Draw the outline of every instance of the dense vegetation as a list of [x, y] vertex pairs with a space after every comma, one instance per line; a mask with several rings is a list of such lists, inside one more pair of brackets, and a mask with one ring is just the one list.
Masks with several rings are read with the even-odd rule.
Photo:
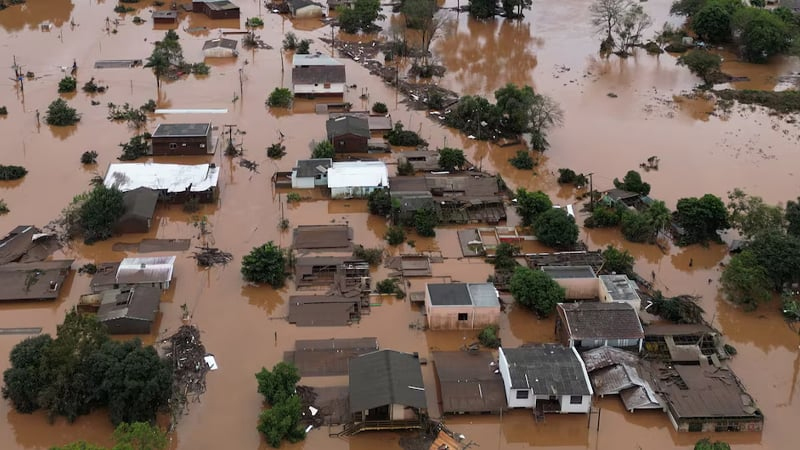
[[270, 94], [267, 100], [267, 105], [271, 107], [279, 107], [288, 108], [292, 103], [293, 96], [291, 90], [284, 88], [278, 88], [276, 87]]
[[579, 229], [573, 217], [569, 215], [565, 209], [561, 208], [551, 208], [538, 215], [534, 223], [535, 233], [538, 241], [547, 246], [558, 249], [571, 249], [577, 242], [579, 233]]
[[28, 173], [26, 168], [21, 166], [11, 165], [0, 165], [0, 181], [4, 181], [15, 180], [19, 179], [23, 177]]
[[75, 109], [70, 107], [63, 99], [59, 98], [51, 102], [45, 115], [45, 121], [48, 125], [59, 126], [68, 126], [73, 125], [80, 121], [80, 116]]
[[243, 257], [241, 271], [244, 279], [249, 282], [269, 284], [274, 288], [279, 288], [284, 286], [286, 275], [286, 256], [284, 250], [277, 246], [271, 241], [261, 246], [254, 247], [249, 254]]
[[557, 303], [564, 301], [565, 295], [565, 289], [553, 280], [546, 272], [539, 270], [535, 270], [525, 267], [517, 267], [512, 276], [509, 285], [509, 289], [516, 301], [523, 306], [531, 310], [541, 317], [546, 317], [552, 314], [556, 307]]
[[299, 397], [296, 393], [296, 387], [300, 377], [298, 369], [290, 363], [280, 362], [274, 366], [272, 372], [262, 367], [261, 371], [255, 374], [258, 385], [258, 392], [264, 396], [264, 400], [271, 406], [260, 413], [257, 428], [265, 437], [268, 444], [274, 448], [279, 448], [283, 439], [293, 443], [301, 441], [305, 438], [305, 432], [300, 422], [301, 416], [301, 402]]
[[443, 148], [438, 150], [439, 156], [439, 165], [442, 170], [449, 171], [462, 170], [466, 163], [466, 159], [462, 150], [448, 147]]
[[338, 14], [339, 25], [344, 33], [354, 34], [360, 31], [367, 33], [375, 31], [379, 29], [374, 22], [385, 17], [381, 12], [380, 0], [354, 0], [352, 7], [343, 6], [339, 6], [336, 10]]
[[92, 190], [81, 204], [78, 213], [80, 233], [83, 237], [85, 243], [89, 244], [108, 239], [114, 235], [114, 228], [117, 221], [125, 211], [122, 192], [115, 188], [108, 188], [100, 183]]
[[51, 450], [166, 450], [169, 443], [166, 433], [159, 428], [148, 423], [143, 422], [123, 423], [118, 425], [114, 431], [113, 438], [115, 442], [114, 446], [108, 449], [104, 447], [81, 441], [76, 442], [57, 447], [51, 447]]
[[385, 136], [389, 144], [397, 146], [422, 146], [427, 145], [427, 142], [419, 136], [416, 132], [409, 130], [405, 130], [402, 122], [398, 121], [395, 124], [393, 129], [388, 132]]

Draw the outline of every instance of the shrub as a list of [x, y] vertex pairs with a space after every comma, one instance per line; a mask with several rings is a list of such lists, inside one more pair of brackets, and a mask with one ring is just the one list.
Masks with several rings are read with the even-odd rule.
[[80, 116], [75, 109], [70, 107], [63, 99], [60, 98], [55, 100], [49, 105], [45, 117], [45, 121], [48, 125], [59, 126], [70, 126], [80, 121]]
[[138, 135], [136, 135], [131, 138], [128, 143], [119, 144], [122, 149], [122, 155], [117, 158], [120, 160], [125, 161], [134, 160], [147, 155], [149, 152], [149, 145], [147, 141], [150, 137], [149, 133]]
[[552, 208], [540, 214], [535, 220], [534, 225], [537, 238], [541, 243], [550, 247], [559, 248], [570, 248], [577, 242], [579, 231], [574, 219], [562, 208]]
[[387, 105], [381, 102], [375, 102], [372, 106], [372, 112], [379, 114], [386, 114], [388, 111]]
[[7, 108], [6, 106], [2, 106], [1, 108], [0, 106], [0, 115], [2, 115], [4, 116], [8, 114]]
[[302, 198], [300, 194], [296, 192], [289, 192], [287, 195], [287, 202], [290, 203], [295, 203], [299, 202], [303, 199]]
[[142, 105], [139, 109], [146, 112], [153, 113], [157, 110], [157, 104], [154, 99], [150, 99]]
[[407, 160], [403, 160], [403, 162], [398, 163], [397, 172], [398, 176], [412, 176], [416, 173], [413, 164]]
[[448, 171], [461, 170], [466, 164], [466, 159], [462, 150], [448, 147], [443, 148], [438, 150], [439, 156], [439, 165], [441, 169]]
[[82, 164], [87, 165], [92, 164], [96, 164], [96, 159], [98, 155], [99, 154], [95, 151], [85, 151], [81, 156], [80, 160]]
[[402, 122], [396, 122], [394, 127], [385, 137], [391, 145], [402, 146], [412, 146], [427, 145], [427, 141], [423, 139], [415, 132], [404, 129]]
[[273, 159], [279, 159], [286, 155], [286, 147], [282, 143], [278, 142], [279, 143], [274, 143], [267, 148], [267, 156]]
[[623, 235], [628, 241], [641, 243], [650, 241], [655, 235], [655, 231], [652, 225], [647, 219], [644, 214], [626, 211], [622, 214], [621, 223], [621, 230]]
[[525, 267], [517, 267], [509, 282], [509, 289], [514, 298], [517, 302], [533, 311], [541, 317], [546, 317], [553, 313], [556, 307], [557, 303], [563, 302], [565, 297], [565, 289], [552, 279], [547, 273], [540, 270], [535, 270]]
[[291, 91], [286, 88], [278, 88], [276, 87], [269, 96], [267, 101], [267, 105], [271, 107], [280, 107], [287, 108], [291, 105], [293, 96]]
[[311, 40], [305, 39], [303, 39], [298, 43], [296, 51], [296, 54], [309, 54], [310, 52], [310, 48]]
[[376, 266], [381, 263], [383, 256], [383, 248], [366, 248], [362, 245], [358, 245], [354, 247], [353, 256], [359, 259], [366, 261], [371, 266]]
[[262, 19], [258, 17], [249, 17], [246, 22], [246, 26], [251, 28], [260, 27], [264, 26], [264, 23]]
[[405, 293], [399, 285], [397, 280], [392, 278], [388, 278], [381, 281], [377, 283], [376, 288], [377, 292], [381, 294], [393, 294], [399, 299], [405, 298]]
[[144, 21], [141, 17], [137, 16], [135, 16], [132, 20], [133, 23], [136, 24], [140, 24], [144, 23]]
[[414, 220], [414, 224], [417, 234], [424, 237], [433, 237], [436, 235], [435, 228], [439, 222], [438, 216], [434, 210], [430, 208], [423, 208], [415, 212]]
[[368, 208], [371, 214], [383, 216], [387, 216], [391, 213], [393, 208], [392, 201], [389, 191], [386, 189], [377, 189], [368, 195]]
[[208, 75], [210, 72], [210, 66], [202, 62], [198, 62], [200, 63], [195, 63], [191, 64], [191, 73], [198, 75]]
[[279, 288], [284, 285], [286, 276], [285, 272], [286, 262], [286, 256], [283, 250], [271, 241], [261, 246], [253, 248], [251, 253], [243, 257], [241, 271], [244, 279], [249, 282], [262, 283], [270, 284], [274, 288]]
[[478, 339], [481, 344], [486, 347], [495, 349], [501, 346], [501, 341], [498, 335], [499, 327], [496, 325], [488, 325], [479, 332]]
[[388, 243], [393, 246], [400, 245], [405, 241], [406, 237], [405, 232], [402, 227], [396, 226], [392, 226], [385, 232], [385, 238]]
[[325, 140], [320, 142], [315, 145], [312, 151], [311, 157], [314, 159], [329, 158], [335, 158], [335, 149], [333, 145], [330, 141]]
[[107, 87], [96, 84], [93, 76], [89, 81], [84, 84], [82, 88], [83, 91], [89, 93], [102, 93], [106, 91]]
[[0, 215], [4, 215], [11, 211], [10, 210], [7, 205], [3, 199], [0, 199]]
[[585, 220], [584, 225], [589, 228], [601, 228], [614, 227], [620, 224], [622, 218], [623, 208], [616, 207], [596, 206], [592, 212], [592, 215]]
[[114, 12], [121, 14], [125, 14], [126, 13], [135, 11], [135, 9], [130, 7], [126, 7], [126, 6], [119, 4], [121, 5], [117, 5], [114, 9]]
[[70, 76], [66, 76], [60, 80], [58, 86], [58, 93], [68, 93], [76, 91], [77, 84], [77, 80]]
[[532, 170], [536, 164], [530, 154], [527, 150], [518, 150], [513, 158], [509, 159], [510, 164], [514, 167], [521, 170]]
[[283, 42], [283, 48], [286, 50], [294, 50], [298, 47], [299, 42], [296, 36], [293, 32], [286, 32]]
[[604, 260], [603, 271], [610, 273], [616, 273], [620, 274], [633, 275], [633, 268], [635, 259], [626, 249], [620, 250], [612, 245], [608, 245], [602, 254]]
[[26, 169], [22, 166], [8, 165], [0, 165], [0, 181], [6, 181], [15, 180], [19, 179], [23, 177], [28, 173]]
[[115, 224], [124, 212], [123, 194], [115, 188], [107, 188], [102, 184], [95, 187], [89, 194], [78, 210], [78, 216], [79, 224], [84, 240], [85, 244], [91, 244], [98, 241], [105, 240], [113, 236]]

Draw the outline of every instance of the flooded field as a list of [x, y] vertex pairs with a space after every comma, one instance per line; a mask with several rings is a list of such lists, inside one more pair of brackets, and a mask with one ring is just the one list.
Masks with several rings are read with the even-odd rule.
[[[381, 347], [429, 355], [432, 350], [455, 350], [475, 339], [473, 332], [425, 332], [412, 325], [424, 323], [422, 313], [407, 301], [385, 300], [357, 325], [333, 328], [296, 327], [285, 322], [293, 283], [280, 290], [245, 285], [239, 272], [241, 256], [270, 239], [285, 247], [291, 244], [291, 231], [280, 232], [277, 225], [286, 194], [275, 190], [270, 181], [273, 172], [291, 170], [296, 160], [308, 157], [311, 142], [325, 139], [325, 116], [316, 114], [310, 101], [299, 102], [293, 111], [269, 110], [263, 102], [275, 86], [291, 87], [291, 56], [277, 50], [286, 31], [314, 40], [311, 51], [331, 52], [320, 39], [332, 31], [315, 21], [294, 21], [268, 12], [254, 0], [238, 0], [243, 19], [261, 14], [266, 26], [257, 32], [274, 50], [243, 50], [237, 59], [208, 60], [212, 73], [164, 83], [159, 92], [150, 69], [93, 69], [99, 59], [145, 59], [169, 26], [152, 26], [149, 0], [140, 1], [134, 14], [114, 14], [114, 2], [99, 0], [28, 0], [28, 4], [0, 11], [0, 59], [5, 75], [0, 82], [0, 106], [7, 106], [9, 115], [0, 119], [0, 163], [26, 166], [29, 172], [20, 182], [0, 182], [0, 195], [12, 212], [0, 216], [0, 234], [20, 224], [45, 225], [120, 154], [119, 145], [136, 133], [125, 124], [108, 122], [106, 103], [139, 105], [152, 98], [163, 108], [227, 108], [226, 114], [152, 116], [148, 131], [159, 122], [212, 122], [216, 126], [235, 124], [234, 134], [245, 150], [244, 157], [260, 165], [252, 172], [219, 152], [212, 157], [156, 158], [157, 162], [215, 163], [221, 167], [219, 202], [201, 209], [210, 224], [209, 243], [235, 255], [229, 266], [200, 270], [187, 252], [178, 255], [174, 283], [161, 304], [162, 317], [148, 343], [170, 335], [181, 325], [181, 304], [186, 304], [209, 352], [215, 355], [220, 369], [208, 374], [207, 391], [171, 435], [174, 449], [268, 448], [255, 429], [262, 404], [253, 375], [263, 366], [272, 367], [298, 339], [377, 336]], [[574, 203], [574, 191], [557, 185], [554, 174], [562, 166], [594, 174], [595, 190], [609, 189], [613, 181], [655, 154], [661, 160], [660, 169], [642, 174], [652, 186], [652, 195], [673, 207], [678, 198], [712, 193], [721, 196], [736, 186], [775, 204], [800, 194], [797, 171], [800, 166], [800, 124], [755, 108], [736, 108], [729, 114], [714, 113], [709, 102], [680, 97], [700, 81], [667, 54], [652, 56], [641, 52], [627, 59], [598, 57], [599, 42], [590, 28], [586, 1], [568, 0], [560, 2], [536, 2], [523, 21], [474, 21], [464, 13], [444, 12], [452, 23], [432, 44], [433, 57], [448, 69], [438, 84], [461, 93], [489, 95], [506, 83], [528, 84], [559, 101], [565, 112], [565, 125], [550, 134], [551, 147], [533, 173], [512, 168], [507, 161], [519, 147], [502, 148], [467, 138], [407, 108], [397, 93], [354, 61], [345, 60], [349, 90], [343, 99], [362, 111], [378, 100], [388, 105], [392, 118], [419, 132], [434, 146], [463, 147], [470, 161], [489, 172], [501, 173], [510, 186], [544, 190], [558, 203]], [[625, 245], [637, 258], [636, 271], [656, 274], [656, 287], [670, 294], [699, 294], [708, 318], [739, 351], [730, 364], [766, 415], [764, 433], [718, 433], [712, 437], [730, 442], [736, 449], [792, 449], [800, 406], [800, 337], [786, 326], [773, 304], [747, 314], [725, 302], [717, 292], [720, 264], [728, 257], [725, 246], [660, 249], [626, 242], [617, 231], [583, 229], [580, 236], [593, 250], [611, 244]], [[664, 413], [626, 413], [617, 398], [598, 400], [599, 415], [548, 416], [545, 423], [536, 424], [529, 410], [493, 416], [446, 418], [447, 426], [487, 449], [557, 448], [670, 450], [691, 447], [701, 434], [676, 434]], [[61, 419], [50, 425], [43, 413], [20, 415], [4, 400], [0, 405], [0, 449], [37, 449], [81, 439], [108, 446], [113, 428], [102, 410], [69, 424]], [[365, 200], [327, 200], [319, 198], [282, 208], [291, 226], [347, 222], [354, 230], [354, 242], [370, 247], [382, 245], [386, 221], [368, 214]], [[198, 231], [180, 205], [158, 205], [157, 220], [149, 234], [127, 235], [90, 246], [74, 243], [54, 256], [76, 258], [75, 268], [89, 262], [117, 261], [130, 254], [111, 250], [114, 242], [135, 242], [144, 238], [193, 238], [192, 246], [200, 245]], [[49, 334], [89, 288], [89, 277], [72, 274], [56, 302], [0, 304], [0, 327], [40, 327]], [[461, 258], [455, 227], [442, 227], [434, 239], [412, 236], [417, 250], [441, 252], [446, 261], [432, 266], [435, 278], [482, 282], [492, 271], [482, 260]], [[83, 116], [77, 127], [55, 128], [43, 124], [46, 105], [59, 96], [56, 86], [75, 59], [79, 87], [92, 77], [110, 88], [105, 94], [62, 94]], [[554, 323], [512, 306], [501, 317], [501, 337], [505, 346], [553, 340]], [[240, 25], [238, 21], [212, 21], [201, 15], [181, 13], [177, 30], [188, 62], [203, 61], [202, 43]], [[773, 89], [782, 75], [800, 70], [798, 58], [785, 58], [757, 67], [734, 61], [734, 54], [725, 54], [724, 72], [751, 79], [731, 87]], [[347, 439], [329, 438], [325, 426], [289, 449], [346, 449], [399, 448], [399, 433], [365, 433]], [[653, 0], [642, 4], [656, 24], [648, 36], [668, 20], [669, 0]], [[422, 366], [431, 416], [439, 417], [433, 369]], [[0, 371], [8, 368], [7, 354], [24, 336], [0, 335]], [[283, 134], [288, 155], [279, 160], [268, 159], [265, 150]], [[12, 79], [14, 61], [36, 77], [24, 82], [24, 92]], [[342, 378], [305, 378], [300, 383], [321, 386], [347, 383]], [[78, 160], [87, 149], [99, 152], [98, 165], [83, 167]], [[373, 280], [382, 280], [389, 270], [374, 270]], [[135, 13], [147, 20], [139, 26], [131, 22]], [[52, 23], [51, 31], [41, 31], [41, 22]], [[392, 253], [413, 251], [407, 244]]]

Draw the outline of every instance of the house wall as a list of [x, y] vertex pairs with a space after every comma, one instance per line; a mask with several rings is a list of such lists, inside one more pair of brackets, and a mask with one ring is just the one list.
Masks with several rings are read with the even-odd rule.
[[[470, 304], [464, 306], [434, 306], [426, 308], [428, 324], [429, 328], [435, 330], [447, 330], [470, 329], [476, 328], [473, 325], [475, 310]], [[458, 314], [467, 314], [467, 320], [458, 320]]]
[[206, 136], [186, 137], [173, 137], [169, 136], [161, 137], [152, 137], [151, 142], [151, 151], [153, 155], [205, 155], [212, 151], [211, 126], [209, 128]]
[[693, 419], [675, 419], [671, 412], [668, 412], [668, 416], [675, 429], [680, 432], [725, 432], [748, 431], [759, 432], [763, 430], [763, 418], [746, 418], [726, 417]]
[[225, 48], [221, 47], [213, 47], [202, 51], [205, 57], [232, 57], [236, 56], [234, 49]]
[[177, 22], [177, 18], [165, 17], [154, 17], [152, 21], [156, 24], [174, 24]]
[[377, 189], [382, 189], [378, 187], [369, 186], [371, 187], [353, 187], [331, 188], [331, 194], [332, 198], [363, 198], [368, 196], [369, 194]]
[[598, 296], [598, 285], [597, 278], [591, 277], [593, 278], [561, 278], [553, 279], [566, 290], [565, 297], [567, 300], [590, 299], [596, 299]]
[[292, 188], [303, 189], [309, 189], [314, 188], [316, 184], [315, 182], [315, 178], [311, 177], [297, 177], [296, 172], [292, 171]]
[[309, 5], [298, 9], [293, 12], [293, 16], [297, 18], [312, 18], [321, 17], [323, 14], [323, 10], [321, 6], [317, 5]]
[[123, 217], [115, 224], [115, 231], [122, 234], [129, 233], [145, 233], [149, 232], [152, 220], [147, 218], [135, 216]]
[[558, 313], [558, 317], [556, 318], [555, 331], [556, 337], [558, 342], [567, 347], [572, 347], [573, 343], [569, 336], [569, 332], [566, 326], [561, 310], [559, 308]]
[[565, 395], [560, 397], [560, 401], [561, 413], [588, 413], [591, 408], [591, 396], [587, 395], [581, 396], [581, 404], [571, 404], [571, 396]]
[[328, 84], [293, 84], [293, 90], [295, 95], [342, 95], [345, 90], [345, 83], [330, 83]]
[[168, 290], [170, 286], [170, 282], [163, 283], [146, 283], [124, 284], [100, 284], [91, 286], [94, 293], [98, 293], [106, 290], [115, 289], [124, 289], [133, 288], [141, 286], [151, 287], [155, 287], [159, 288], [163, 290]]
[[110, 334], [150, 334], [152, 322], [143, 320], [137, 320], [126, 318], [120, 318], [122, 319], [109, 320], [103, 322], [107, 327]]
[[170, 203], [184, 203], [193, 198], [197, 198], [200, 203], [213, 203], [217, 197], [217, 191], [216, 186], [205, 191], [199, 192], [186, 191], [182, 192], [166, 193], [165, 191], [161, 191], [161, 193], [166, 201]]
[[198, 13], [202, 13], [213, 19], [236, 19], [240, 17], [240, 12], [239, 8], [224, 10], [213, 10], [204, 2], [193, 2], [193, 7], [192, 11]]
[[335, 136], [330, 140], [334, 147], [336, 152], [345, 153], [368, 152], [368, 137], [359, 136], [352, 134], [345, 134], [343, 135]]
[[498, 365], [503, 381], [506, 394], [507, 403], [510, 408], [535, 408], [535, 397], [529, 389], [528, 399], [517, 399], [516, 394], [517, 390], [511, 388], [511, 383], [509, 369], [507, 360], [501, 347], [499, 350], [499, 356]]
[[574, 345], [580, 349], [591, 349], [607, 345], [608, 346], [620, 348], [635, 348], [640, 349], [641, 347], [642, 339], [591, 339], [593, 340], [584, 339], [578, 342]]

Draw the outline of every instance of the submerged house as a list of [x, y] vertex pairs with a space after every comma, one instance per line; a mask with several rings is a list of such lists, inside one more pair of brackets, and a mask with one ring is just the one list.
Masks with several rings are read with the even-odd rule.
[[161, 123], [156, 128], [151, 137], [151, 154], [155, 156], [198, 155], [202, 155], [213, 154], [215, 150], [212, 140], [212, 127], [211, 123]]
[[52, 261], [44, 261], [21, 263], [14, 262], [0, 265], [0, 301], [47, 300], [57, 299], [64, 283], [70, 272], [73, 260], [54, 260]]
[[599, 291], [598, 295], [601, 302], [618, 302], [627, 303], [637, 311], [641, 310], [641, 299], [636, 290], [636, 284], [624, 274], [614, 274], [610, 275], [599, 275]]
[[324, 10], [323, 5], [309, 0], [286, 0], [292, 17], [303, 19], [306, 18], [311, 18], [322, 17], [324, 14]]
[[361, 153], [368, 152], [369, 148], [369, 142], [371, 134], [368, 120], [362, 117], [350, 116], [339, 116], [339, 117], [328, 119], [326, 125], [327, 138], [333, 144], [334, 148], [337, 153]]
[[123, 193], [124, 212], [117, 221], [115, 225], [115, 231], [118, 233], [145, 233], [149, 232], [158, 199], [158, 193], [154, 190], [142, 187]]
[[541, 270], [545, 272], [565, 290], [565, 299], [570, 300], [596, 300], [598, 297], [598, 280], [591, 266], [542, 266]]
[[425, 289], [425, 310], [427, 318], [428, 328], [436, 330], [478, 329], [498, 323], [500, 314], [500, 304], [498, 292], [492, 283], [428, 283]]
[[109, 165], [104, 181], [106, 187], [115, 187], [124, 193], [143, 187], [158, 191], [160, 200], [171, 202], [183, 202], [194, 198], [203, 203], [210, 203], [216, 199], [218, 186], [219, 168], [214, 164], [187, 165], [148, 163], [115, 163]]
[[120, 289], [144, 286], [154, 287], [164, 290], [169, 289], [173, 276], [175, 256], [160, 256], [156, 257], [136, 257], [126, 258], [118, 263], [101, 263], [90, 284], [92, 291], [96, 293], [111, 289]]
[[348, 161], [346, 162], [333, 162], [331, 167], [328, 171], [328, 187], [330, 188], [332, 198], [359, 198], [366, 197], [375, 190], [389, 188], [388, 173], [386, 165], [380, 161]]
[[163, 10], [159, 11], [152, 11], [152, 17], [154, 24], [176, 24], [178, 16], [178, 12], [173, 10]]
[[155, 287], [142, 286], [131, 288], [106, 290], [98, 294], [90, 294], [82, 296], [78, 306], [87, 309], [93, 306], [96, 311], [97, 319], [108, 327], [109, 333], [114, 334], [150, 334], [153, 323], [159, 310], [161, 290]]
[[331, 95], [340, 96], [344, 94], [346, 86], [346, 73], [344, 63], [323, 54], [303, 55], [296, 54], [293, 58], [292, 71], [292, 85], [294, 95], [312, 96], [323, 95]]
[[202, 13], [212, 19], [238, 19], [240, 16], [240, 8], [228, 0], [192, 0], [192, 11], [196, 13]]
[[44, 233], [39, 229], [33, 226], [27, 225], [21, 225], [14, 228], [4, 237], [0, 241], [0, 265], [12, 262], [23, 262], [42, 261], [59, 246], [54, 236], [48, 233]]
[[578, 303], [558, 303], [556, 309], [557, 315], [555, 329], [556, 336], [563, 345], [576, 348], [582, 350], [605, 346], [624, 348], [641, 351], [644, 338], [644, 332], [637, 312], [628, 303], [616, 303], [580, 302]]
[[351, 422], [345, 426], [345, 433], [352, 434], [367, 430], [409, 429], [422, 427], [422, 416], [428, 411], [419, 357], [415, 354], [403, 353], [392, 350], [380, 350], [353, 358], [349, 361], [349, 398]]
[[332, 159], [328, 158], [320, 158], [316, 159], [298, 160], [296, 166], [292, 169], [291, 176], [291, 187], [295, 189], [307, 188], [308, 189], [328, 185], [328, 171], [333, 165]]
[[234, 57], [238, 56], [237, 46], [238, 42], [236, 40], [224, 38], [215, 38], [217, 39], [206, 40], [203, 46], [203, 53], [205, 58], [224, 57]]
[[575, 349], [555, 344], [538, 344], [515, 348], [499, 348], [499, 368], [505, 388], [509, 408], [532, 408], [543, 414], [551, 412], [564, 413], [588, 413], [591, 408], [591, 398], [593, 393], [585, 366]]

